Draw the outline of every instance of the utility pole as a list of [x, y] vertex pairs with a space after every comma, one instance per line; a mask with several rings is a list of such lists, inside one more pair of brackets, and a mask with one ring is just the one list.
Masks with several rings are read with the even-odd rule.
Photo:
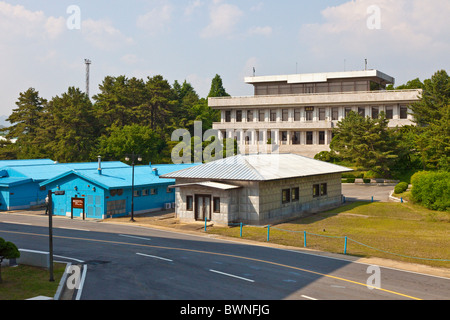
[[89, 59], [85, 59], [86, 71], [86, 93], [89, 98], [89, 83], [90, 67], [91, 61]]

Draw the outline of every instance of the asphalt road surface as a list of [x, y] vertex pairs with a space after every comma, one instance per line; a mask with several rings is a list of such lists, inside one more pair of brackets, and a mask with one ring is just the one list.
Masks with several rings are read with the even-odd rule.
[[372, 196], [374, 201], [381, 202], [389, 202], [389, 195], [392, 190], [394, 190], [395, 186], [391, 186], [363, 184], [343, 183], [342, 186], [342, 193], [345, 197], [347, 201], [372, 201]]
[[[207, 236], [183, 234], [147, 228], [53, 217], [53, 239], [55, 260], [68, 261], [85, 266], [85, 273], [78, 296], [82, 300], [186, 300], [190, 301], [213, 300], [227, 301], [246, 300], [258, 301], [272, 300], [448, 300], [450, 296], [450, 279], [353, 262], [349, 260], [327, 257], [300, 250], [285, 250], [259, 245], [242, 244], [236, 241], [226, 241]], [[13, 242], [21, 249], [48, 251], [48, 217], [0, 213], [0, 237]]]

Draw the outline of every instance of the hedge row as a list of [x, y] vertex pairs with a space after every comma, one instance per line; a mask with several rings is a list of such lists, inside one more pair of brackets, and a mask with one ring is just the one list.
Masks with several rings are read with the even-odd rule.
[[445, 171], [433, 172], [422, 171], [415, 174], [411, 177], [412, 188], [411, 192], [413, 200], [432, 210], [446, 211], [450, 211], [450, 172]]

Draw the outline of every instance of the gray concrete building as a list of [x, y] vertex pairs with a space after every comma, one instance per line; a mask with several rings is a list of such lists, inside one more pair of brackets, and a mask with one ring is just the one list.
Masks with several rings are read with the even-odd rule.
[[294, 154], [272, 154], [259, 154], [239, 155], [218, 160], [183, 170], [162, 175], [161, 178], [176, 179], [176, 184], [170, 187], [175, 189], [176, 217], [183, 222], [203, 221], [207, 220], [217, 224], [227, 225], [240, 222], [255, 225], [265, 225], [271, 223], [279, 222], [336, 207], [342, 204], [341, 173], [352, 171], [351, 169]]
[[[377, 70], [304, 74], [250, 77], [245, 78], [245, 82], [254, 86], [254, 95], [247, 97], [231, 97], [209, 98], [208, 102], [210, 107], [221, 111], [221, 121], [213, 124], [213, 129], [218, 130], [220, 138], [233, 138], [237, 140], [242, 153], [270, 152], [274, 149], [281, 153], [292, 153], [312, 157], [320, 151], [329, 151], [333, 128], [352, 110], [366, 117], [377, 118], [381, 112], [385, 112], [390, 127], [409, 125], [413, 124], [413, 118], [410, 112], [410, 105], [420, 99], [422, 90], [386, 90], [386, 85], [395, 83], [395, 79]], [[268, 142], [273, 145], [268, 147]]]

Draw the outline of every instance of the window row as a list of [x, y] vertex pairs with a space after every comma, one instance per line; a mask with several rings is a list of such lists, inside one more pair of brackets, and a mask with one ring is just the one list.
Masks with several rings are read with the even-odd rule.
[[[248, 145], [259, 143], [291, 145], [300, 145], [302, 144], [311, 145], [315, 144], [322, 145], [328, 144], [334, 133], [325, 131], [297, 131], [289, 130], [291, 131], [279, 130], [275, 131], [269, 130], [261, 131], [263, 130], [254, 130], [253, 133], [249, 131], [245, 132], [235, 131], [233, 138], [240, 143]], [[221, 132], [222, 137], [226, 137], [227, 133], [224, 129]]]
[[254, 84], [255, 88], [254, 89], [255, 95], [274, 95], [297, 94], [327, 93], [351, 92], [372, 91], [385, 89], [385, 85], [372, 81], [367, 80], [355, 81], [350, 80], [342, 81], [335, 80], [322, 83], [296, 83], [292, 84], [284, 83], [274, 83], [268, 84], [264, 83], [258, 84]]
[[[366, 107], [358, 107], [357, 109], [350, 107], [345, 107], [343, 110], [343, 116], [347, 117], [350, 111], [356, 112], [363, 117], [369, 116], [374, 119], [379, 118], [381, 111], [385, 112], [386, 119], [394, 119], [394, 112], [397, 111], [399, 119], [408, 119], [408, 106], [401, 106], [396, 110], [397, 107], [393, 106], [387, 106], [385, 107], [373, 107], [369, 108], [370, 114], [366, 114]], [[323, 121], [327, 120], [327, 108], [305, 107], [304, 110], [304, 121], [313, 121], [315, 117], [319, 121]], [[262, 122], [266, 122], [266, 110], [246, 110], [246, 122], [252, 122], [257, 121]], [[328, 118], [334, 121], [339, 120], [340, 107], [332, 107], [328, 116]], [[268, 112], [268, 118], [269, 122], [276, 122], [278, 115], [278, 109], [270, 109]], [[301, 121], [302, 108], [295, 108], [293, 112], [293, 121]], [[281, 115], [280, 120], [284, 122], [289, 121], [289, 109], [281, 109]], [[243, 110], [235, 110], [235, 122], [243, 122]], [[232, 122], [232, 110], [226, 110], [224, 115], [225, 119], [225, 122]]]
[[[156, 188], [152, 188], [150, 189], [134, 190], [134, 197], [146, 196], [153, 195], [157, 195], [158, 193], [158, 189]], [[172, 193], [173, 191], [173, 189], [169, 188], [167, 188], [166, 192], [168, 193]]]
[[[296, 187], [295, 188], [291, 188], [285, 189], [282, 190], [282, 199], [281, 199], [283, 204], [293, 202], [299, 201], [299, 189], [300, 188]], [[327, 194], [327, 183], [323, 183], [319, 184], [314, 184], [312, 188], [312, 192], [313, 198], [315, 198], [328, 195]]]

